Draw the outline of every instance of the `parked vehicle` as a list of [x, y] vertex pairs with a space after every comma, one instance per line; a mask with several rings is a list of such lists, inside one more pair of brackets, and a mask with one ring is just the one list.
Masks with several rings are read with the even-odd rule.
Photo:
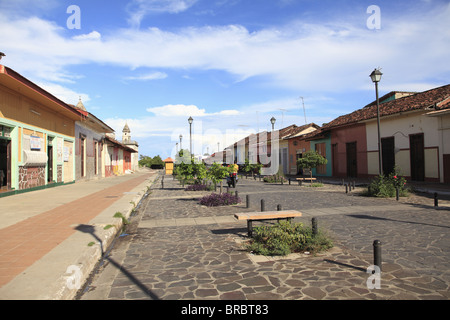
[[238, 181], [238, 177], [237, 173], [232, 173], [227, 177], [227, 181], [228, 187], [229, 187], [233, 186], [231, 187], [235, 188]]

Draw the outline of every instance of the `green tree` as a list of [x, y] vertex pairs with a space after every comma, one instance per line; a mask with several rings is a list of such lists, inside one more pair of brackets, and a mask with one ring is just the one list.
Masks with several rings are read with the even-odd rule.
[[152, 162], [152, 158], [148, 156], [142, 155], [140, 155], [139, 166], [143, 167], [146, 166], [144, 167], [149, 167], [150, 169]]
[[311, 150], [302, 155], [304, 156], [296, 161], [299, 168], [305, 168], [310, 169], [310, 170], [311, 184], [312, 182], [312, 169], [318, 167], [316, 166], [327, 164], [328, 160], [315, 151]]
[[263, 166], [263, 165], [259, 163], [255, 164], [250, 164], [249, 159], [245, 159], [245, 162], [243, 167], [243, 171], [247, 173], [250, 172], [252, 173], [252, 178], [253, 176], [253, 174], [256, 173], [260, 174], [261, 173], [261, 169]]
[[151, 165], [160, 167], [164, 167], [165, 163], [164, 162], [158, 154], [157, 156], [155, 156], [152, 160], [152, 161]]
[[218, 184], [216, 183], [220, 183], [220, 191], [222, 194], [222, 185], [223, 179], [227, 177], [232, 171], [232, 167], [225, 167], [218, 163], [213, 163], [213, 164], [209, 169], [207, 173], [208, 178], [216, 185]]

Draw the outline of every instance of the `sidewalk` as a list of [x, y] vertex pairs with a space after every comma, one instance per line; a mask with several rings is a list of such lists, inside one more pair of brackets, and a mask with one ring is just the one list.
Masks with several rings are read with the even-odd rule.
[[[194, 300], [201, 300], [201, 307], [208, 300], [228, 301], [265, 300], [406, 300], [449, 299], [450, 277], [450, 261], [448, 241], [450, 234], [450, 216], [447, 208], [434, 209], [432, 201], [421, 205], [402, 203], [393, 200], [358, 196], [355, 192], [347, 194], [340, 185], [327, 185], [321, 189], [295, 185], [263, 183], [253, 179], [241, 179], [235, 190], [243, 200], [249, 195], [249, 209], [245, 201], [237, 205], [218, 207], [207, 207], [199, 204], [198, 197], [212, 193], [207, 191], [185, 191], [178, 181], [166, 177], [163, 189], [156, 183], [147, 203], [127, 228], [128, 237], [120, 237], [79, 300], [185, 300], [179, 306], [188, 306]], [[299, 253], [281, 257], [268, 257], [252, 254], [243, 249], [243, 243], [248, 240], [246, 223], [232, 218], [236, 212], [260, 211], [260, 199], [265, 199], [265, 208], [272, 211], [281, 203], [283, 210], [300, 210], [303, 216], [294, 220], [310, 226], [312, 217], [318, 218], [318, 226], [332, 237], [334, 246], [331, 250], [315, 255]], [[373, 242], [376, 238], [382, 242], [382, 271], [378, 288], [374, 279], [367, 271], [373, 263]], [[166, 317], [173, 311], [165, 308]]]
[[130, 175], [82, 182], [60, 187], [21, 194], [0, 199], [1, 214], [0, 225], [0, 300], [18, 299], [35, 300], [69, 300], [74, 297], [80, 284], [86, 279], [122, 227], [122, 219], [113, 217], [116, 212], [121, 212], [123, 216], [129, 217], [135, 207], [146, 193], [147, 189], [158, 176], [157, 171], [143, 170]]

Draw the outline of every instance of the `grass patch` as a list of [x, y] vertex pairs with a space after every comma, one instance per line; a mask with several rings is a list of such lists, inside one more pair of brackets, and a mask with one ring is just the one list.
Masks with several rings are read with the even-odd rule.
[[325, 233], [320, 228], [315, 236], [313, 233], [312, 228], [306, 227], [301, 223], [291, 223], [286, 221], [282, 221], [272, 226], [263, 226], [255, 227], [253, 231], [253, 237], [246, 245], [246, 250], [256, 254], [268, 256], [284, 256], [293, 253], [306, 252], [317, 253], [328, 250], [333, 247], [333, 243], [330, 237]]
[[309, 185], [306, 187], [310, 187], [317, 188], [322, 187], [325, 185], [322, 183], [314, 183]]

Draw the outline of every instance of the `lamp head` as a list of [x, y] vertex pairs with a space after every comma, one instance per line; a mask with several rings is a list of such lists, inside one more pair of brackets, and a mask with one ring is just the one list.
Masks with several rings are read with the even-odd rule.
[[381, 79], [382, 74], [380, 70], [379, 69], [375, 69], [370, 75], [371, 79], [374, 83], [378, 83]]

